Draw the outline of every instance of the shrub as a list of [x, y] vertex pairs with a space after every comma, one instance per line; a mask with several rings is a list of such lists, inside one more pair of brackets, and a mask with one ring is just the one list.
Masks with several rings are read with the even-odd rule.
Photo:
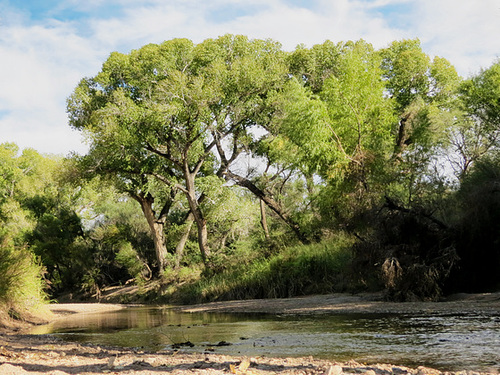
[[407, 208], [400, 206], [388, 199], [387, 204], [377, 212], [376, 220], [372, 220], [372, 227], [354, 247], [354, 269], [359, 279], [364, 280], [367, 286], [372, 289], [385, 287], [386, 299], [399, 301], [420, 300], [437, 300], [443, 295], [443, 289], [452, 269], [456, 266], [458, 259], [454, 244], [453, 231], [443, 223], [433, 217], [422, 208]]
[[459, 291], [466, 292], [489, 292], [499, 290], [500, 286], [499, 276], [500, 270], [500, 154], [495, 158], [482, 160], [476, 164], [472, 171], [463, 182], [457, 195], [459, 211], [459, 218], [456, 225], [457, 239], [457, 249], [460, 260], [459, 267], [453, 274], [449, 289], [453, 292]]
[[36, 311], [42, 306], [45, 301], [45, 296], [43, 290], [43, 283], [42, 278], [43, 270], [34, 257], [26, 248], [13, 248], [0, 246], [0, 313], [4, 314], [8, 313], [13, 316], [22, 318]]
[[130, 276], [139, 280], [142, 280], [144, 276], [144, 271], [146, 267], [145, 263], [141, 260], [137, 253], [129, 242], [124, 242], [119, 245], [118, 252], [115, 257], [115, 261], [121, 266], [125, 268], [130, 275]]

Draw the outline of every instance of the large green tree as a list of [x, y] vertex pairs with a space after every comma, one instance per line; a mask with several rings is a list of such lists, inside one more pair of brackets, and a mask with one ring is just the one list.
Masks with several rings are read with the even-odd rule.
[[307, 175], [316, 177], [324, 186], [315, 204], [324, 207], [323, 217], [333, 217], [332, 213], [340, 213], [346, 210], [352, 211], [353, 206], [362, 203], [367, 194], [377, 191], [380, 187], [382, 171], [391, 153], [395, 118], [390, 101], [385, 94], [385, 84], [382, 75], [380, 54], [369, 44], [361, 41], [334, 44], [330, 42], [314, 47], [309, 50], [299, 47], [290, 57], [291, 70], [294, 74], [294, 79], [290, 80], [283, 96], [281, 116], [276, 118], [272, 132], [277, 136], [295, 145], [296, 149], [290, 148], [296, 160], [295, 164]]
[[[122, 164], [122, 168], [134, 163], [134, 172], [141, 176], [153, 176], [167, 185], [184, 193], [198, 229], [198, 242], [202, 256], [207, 261], [210, 255], [206, 217], [200, 204], [208, 192], [197, 186], [197, 180], [215, 174], [221, 177], [242, 151], [251, 136], [250, 129], [266, 119], [267, 95], [280, 86], [286, 75], [283, 53], [276, 41], [252, 40], [242, 36], [227, 35], [214, 40], [210, 39], [196, 45], [185, 39], [176, 39], [157, 45], [150, 44], [128, 54], [113, 53], [104, 64], [101, 72], [94, 77], [82, 80], [68, 102], [71, 126], [86, 133], [91, 141], [91, 148], [109, 148], [112, 152], [99, 154], [110, 165]], [[95, 162], [99, 163], [101, 159], [95, 157]]]
[[392, 180], [390, 194], [395, 196], [407, 205], [419, 204], [428, 191], [439, 183], [438, 152], [446, 142], [446, 135], [452, 125], [456, 115], [455, 108], [456, 89], [461, 81], [453, 66], [445, 59], [440, 57], [431, 58], [422, 50], [419, 39], [394, 41], [388, 48], [381, 50], [383, 75], [387, 95], [391, 100], [397, 121], [393, 130], [393, 148], [392, 159], [389, 164], [393, 169], [391, 176]]

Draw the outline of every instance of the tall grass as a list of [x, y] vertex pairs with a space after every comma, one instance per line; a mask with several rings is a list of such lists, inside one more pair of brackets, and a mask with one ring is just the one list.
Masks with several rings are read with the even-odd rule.
[[26, 249], [22, 248], [4, 247], [0, 246], [0, 319], [9, 316], [17, 318], [22, 318], [30, 316], [41, 308], [45, 301], [45, 296], [43, 291], [42, 274], [42, 267], [35, 260], [32, 254]]
[[247, 264], [233, 265], [221, 273], [209, 276], [203, 276], [196, 281], [180, 287], [173, 295], [182, 303], [195, 303], [218, 300], [261, 298], [280, 298], [319, 293], [339, 292], [348, 290], [350, 285], [349, 272], [351, 260], [351, 249], [353, 240], [345, 234], [340, 234], [332, 238], [315, 244], [294, 246], [284, 250], [278, 254], [267, 258], [258, 258]]

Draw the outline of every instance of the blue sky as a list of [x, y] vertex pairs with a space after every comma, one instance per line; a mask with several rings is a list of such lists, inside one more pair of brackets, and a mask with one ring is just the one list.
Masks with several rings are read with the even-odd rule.
[[126, 53], [147, 43], [157, 43], [177, 37], [186, 37], [197, 43], [226, 33], [243, 34], [253, 38], [271, 38], [281, 42], [285, 50], [293, 50], [298, 43], [310, 46], [328, 39], [336, 42], [363, 38], [378, 48], [386, 47], [391, 41], [407, 38], [420, 38], [424, 51], [432, 56], [437, 55], [447, 58], [462, 76], [468, 76], [490, 66], [500, 55], [500, 1], [494, 0], [210, 0], [0, 0], [0, 142], [15, 142], [22, 148], [31, 147], [43, 153], [69, 154], [72, 150], [84, 154], [86, 147], [79, 134], [68, 127], [64, 103], [80, 79], [97, 73], [110, 52], [118, 51]]

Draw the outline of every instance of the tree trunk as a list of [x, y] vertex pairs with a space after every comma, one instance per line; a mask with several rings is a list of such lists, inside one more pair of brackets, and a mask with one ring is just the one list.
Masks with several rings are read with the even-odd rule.
[[159, 265], [160, 272], [164, 270], [167, 265], [166, 258], [167, 250], [165, 241], [166, 241], [164, 233], [164, 227], [163, 223], [159, 223], [155, 221], [149, 223], [154, 242], [155, 251], [157, 260]]
[[399, 126], [397, 136], [395, 140], [394, 150], [392, 157], [393, 160], [400, 161], [404, 152], [408, 145], [412, 144], [411, 129], [412, 123], [417, 113], [417, 110], [410, 110], [401, 116], [399, 122]]
[[194, 219], [194, 215], [190, 212], [185, 221], [186, 228], [185, 228], [184, 232], [179, 241], [176, 247], [175, 269], [179, 269], [180, 267], [180, 263], [183, 257], [184, 249], [190, 233]]
[[[133, 194], [132, 197], [139, 202], [150, 229], [154, 244], [155, 250], [156, 258], [160, 272], [164, 270], [167, 264], [166, 259], [167, 251], [166, 240], [164, 233], [164, 228], [166, 220], [166, 215], [162, 215], [158, 218], [156, 218], [156, 214], [153, 208], [154, 199], [150, 194], [146, 195], [142, 194]], [[170, 206], [167, 202], [166, 206]]]
[[270, 242], [270, 236], [267, 223], [267, 220], [265, 208], [265, 204], [263, 200], [259, 198], [260, 206], [261, 219], [260, 221], [262, 228], [263, 228], [266, 241]]
[[290, 217], [272, 197], [263, 190], [259, 188], [250, 180], [244, 177], [235, 174], [228, 170], [224, 173], [230, 178], [234, 180], [238, 185], [246, 188], [252, 192], [256, 196], [260, 199], [283, 220], [294, 232], [302, 243], [306, 244], [310, 242], [307, 238], [302, 232], [299, 225]]
[[190, 209], [197, 226], [198, 232], [198, 242], [203, 261], [207, 265], [208, 258], [210, 257], [210, 250], [208, 244], [208, 237], [207, 222], [200, 208], [199, 203], [196, 197], [194, 182], [195, 175], [191, 173], [186, 166], [186, 170], [184, 171], [186, 184], [186, 195]]
[[207, 222], [205, 218], [201, 217], [202, 218], [198, 218], [197, 222], [198, 230], [198, 242], [199, 244], [202, 257], [205, 264], [206, 266], [210, 255], [210, 250], [208, 244], [208, 235]]

